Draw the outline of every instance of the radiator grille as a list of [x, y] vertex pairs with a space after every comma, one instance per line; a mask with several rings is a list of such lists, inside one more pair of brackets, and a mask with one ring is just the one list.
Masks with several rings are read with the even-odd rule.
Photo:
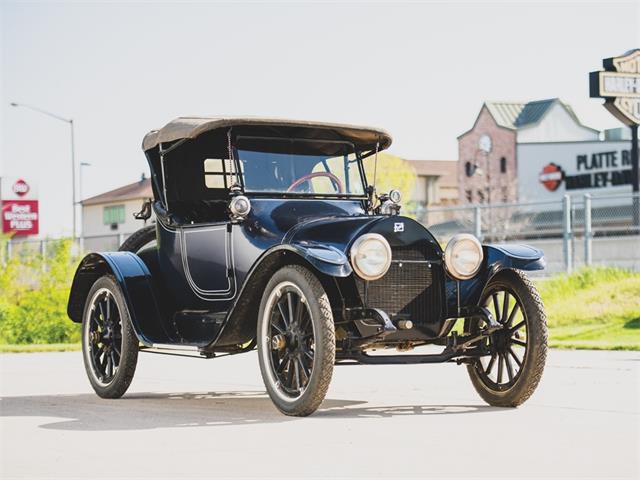
[[398, 317], [410, 319], [416, 324], [426, 323], [435, 318], [439, 318], [441, 309], [441, 297], [440, 284], [442, 277], [440, 265], [425, 260], [425, 253], [415, 248], [399, 248], [395, 247], [392, 253], [393, 260], [390, 268], [386, 275], [378, 280], [370, 282], [359, 281], [358, 286], [361, 297], [368, 307], [382, 309], [391, 317]]

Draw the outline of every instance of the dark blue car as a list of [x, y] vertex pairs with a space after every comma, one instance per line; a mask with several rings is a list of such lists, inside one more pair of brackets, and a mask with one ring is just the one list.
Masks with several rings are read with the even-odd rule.
[[[133, 378], [139, 351], [199, 356], [210, 358], [258, 350], [259, 363], [267, 391], [278, 409], [289, 415], [309, 415], [317, 409], [325, 397], [335, 364], [404, 364], [453, 362], [466, 365], [476, 391], [491, 405], [511, 407], [521, 404], [534, 392], [543, 371], [547, 346], [546, 318], [539, 295], [523, 271], [545, 268], [542, 252], [523, 245], [481, 245], [475, 237], [465, 234], [453, 236], [444, 249], [423, 225], [400, 214], [400, 192], [394, 191], [378, 194], [365, 175], [363, 159], [377, 163], [377, 154], [391, 145], [391, 136], [383, 130], [349, 125], [256, 118], [179, 118], [144, 137], [143, 148], [151, 171], [154, 199], [136, 216], [148, 219], [153, 209], [157, 223], [132, 235], [117, 252], [90, 253], [83, 259], [74, 278], [68, 306], [69, 318], [81, 324], [85, 368], [92, 386], [100, 397], [117, 398], [124, 394]], [[419, 353], [405, 353], [422, 346], [438, 346]], [[378, 352], [393, 349], [401, 353]]]

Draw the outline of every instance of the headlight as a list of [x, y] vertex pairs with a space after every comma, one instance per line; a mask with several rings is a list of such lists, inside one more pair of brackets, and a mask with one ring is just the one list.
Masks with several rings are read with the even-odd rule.
[[358, 238], [351, 247], [350, 256], [352, 265], [357, 275], [365, 280], [371, 281], [381, 278], [388, 270], [391, 264], [391, 249], [389, 244], [383, 236], [373, 233], [365, 234]]
[[234, 217], [243, 218], [247, 216], [251, 208], [251, 204], [249, 199], [243, 195], [237, 195], [232, 198], [228, 208]]
[[461, 280], [465, 280], [474, 276], [478, 271], [483, 260], [483, 252], [481, 244], [473, 235], [467, 234], [457, 234], [448, 243], [445, 249], [445, 264], [447, 269], [453, 277]]
[[397, 190], [391, 190], [389, 193], [389, 198], [393, 203], [398, 204], [400, 203], [401, 199], [401, 192]]

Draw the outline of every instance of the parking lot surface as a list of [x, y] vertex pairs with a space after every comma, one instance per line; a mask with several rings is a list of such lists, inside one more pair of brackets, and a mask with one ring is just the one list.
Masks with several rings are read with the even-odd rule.
[[551, 351], [540, 388], [526, 404], [514, 410], [486, 406], [474, 391], [464, 367], [453, 364], [412, 366], [336, 366], [331, 388], [319, 412], [308, 418], [285, 417], [275, 410], [264, 390], [255, 353], [209, 360], [141, 354], [135, 378], [128, 393], [121, 400], [102, 400], [93, 393], [86, 379], [80, 352], [0, 355], [0, 478], [181, 478], [198, 477], [219, 478], [504, 478], [640, 478], [640, 352]]

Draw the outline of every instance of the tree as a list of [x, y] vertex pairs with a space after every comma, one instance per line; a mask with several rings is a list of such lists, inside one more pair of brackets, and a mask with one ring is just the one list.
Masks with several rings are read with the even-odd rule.
[[[388, 193], [391, 189], [400, 190], [405, 205], [409, 202], [417, 177], [414, 169], [409, 162], [399, 157], [383, 152], [385, 153], [378, 153], [377, 170], [377, 174], [375, 175], [376, 189], [377, 193]], [[374, 181], [375, 154], [364, 160], [365, 170], [368, 183], [373, 185]]]

